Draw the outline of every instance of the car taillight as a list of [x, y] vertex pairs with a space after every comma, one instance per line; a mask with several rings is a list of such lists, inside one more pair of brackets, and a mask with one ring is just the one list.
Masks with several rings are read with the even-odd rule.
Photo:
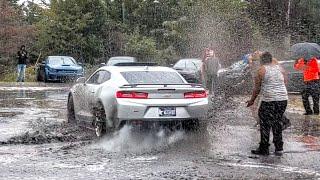
[[126, 91], [119, 91], [116, 93], [116, 97], [119, 98], [127, 98], [142, 99], [147, 99], [148, 97], [148, 93], [142, 92]]
[[206, 98], [208, 95], [207, 91], [203, 91], [205, 90], [201, 91], [197, 91], [189, 92], [184, 93], [184, 98]]

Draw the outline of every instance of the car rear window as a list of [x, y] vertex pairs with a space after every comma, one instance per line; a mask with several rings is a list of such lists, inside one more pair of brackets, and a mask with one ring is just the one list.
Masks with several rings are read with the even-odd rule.
[[67, 65], [71, 65], [75, 64], [74, 58], [73, 60], [71, 57], [52, 57], [48, 58], [48, 60], [49, 64], [56, 65], [63, 65], [61, 64]]
[[177, 69], [190, 70], [191, 70], [195, 71], [200, 70], [200, 69], [202, 65], [202, 61], [197, 59], [183, 59], [181, 60], [180, 60], [175, 64], [173, 68]]
[[180, 76], [175, 72], [159, 71], [130, 71], [126, 72], [121, 72], [122, 76], [131, 84], [180, 84], [184, 83], [184, 82]]

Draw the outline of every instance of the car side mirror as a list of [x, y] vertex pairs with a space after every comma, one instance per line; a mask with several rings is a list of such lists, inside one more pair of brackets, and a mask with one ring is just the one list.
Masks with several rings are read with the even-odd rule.
[[100, 67], [105, 66], [106, 66], [106, 63], [100, 63]]
[[77, 83], [85, 83], [85, 79], [86, 81], [85, 77], [81, 77], [77, 79], [76, 82]]
[[173, 64], [168, 65], [171, 67], [172, 67], [175, 65]]
[[83, 64], [80, 62], [78, 62], [78, 65], [82, 66]]
[[45, 64], [45, 61], [42, 61], [41, 64]]

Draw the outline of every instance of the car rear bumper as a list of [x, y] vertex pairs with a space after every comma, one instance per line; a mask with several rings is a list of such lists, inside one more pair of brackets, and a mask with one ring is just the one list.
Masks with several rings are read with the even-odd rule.
[[[193, 119], [200, 119], [205, 117], [207, 113], [208, 107], [208, 100], [209, 99], [205, 98], [197, 99], [154, 99], [148, 100], [142, 99], [138, 100], [132, 99], [134, 100], [124, 99], [117, 99], [117, 119], [120, 121], [118, 122], [135, 120], [150, 121], [181, 121]], [[175, 115], [165, 116], [161, 116], [161, 107], [173, 107], [175, 110]]]

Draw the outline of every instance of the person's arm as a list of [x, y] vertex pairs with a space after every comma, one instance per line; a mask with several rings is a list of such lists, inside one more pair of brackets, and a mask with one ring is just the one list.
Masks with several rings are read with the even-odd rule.
[[316, 59], [312, 59], [309, 64], [309, 70], [314, 73], [320, 72], [319, 71], [318, 64]]
[[303, 58], [296, 60], [295, 64], [294, 65], [294, 69], [298, 70], [303, 71], [307, 69], [307, 65], [306, 67], [305, 62]]
[[288, 74], [286, 70], [280, 66], [280, 69], [282, 74], [284, 78], [284, 82], [287, 87], [288, 81]]
[[272, 64], [278, 65], [279, 63], [277, 59], [276, 58], [272, 58]]
[[249, 101], [247, 101], [247, 107], [249, 107], [253, 105], [255, 100], [259, 94], [261, 90], [261, 87], [263, 79], [265, 75], [265, 68], [262, 66], [261, 66], [257, 73], [256, 78], [255, 76], [255, 81], [252, 95]]

